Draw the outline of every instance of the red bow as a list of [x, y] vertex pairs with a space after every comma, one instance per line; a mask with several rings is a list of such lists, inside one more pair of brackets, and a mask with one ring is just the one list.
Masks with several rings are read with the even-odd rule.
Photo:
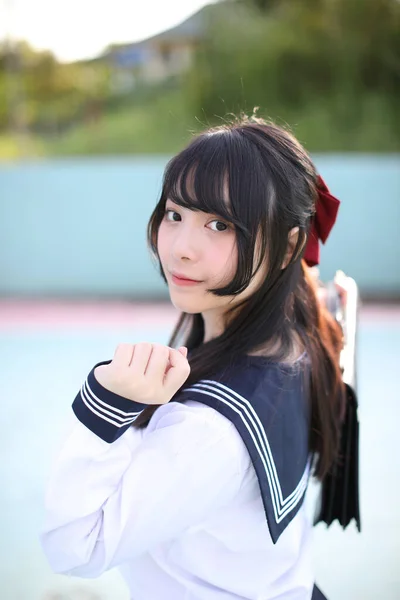
[[307, 264], [311, 267], [319, 264], [320, 255], [319, 240], [321, 240], [324, 244], [336, 220], [340, 202], [337, 198], [331, 195], [325, 183], [322, 178], [318, 175], [317, 182], [318, 197], [316, 204], [316, 212], [312, 219], [311, 226], [308, 239], [303, 257]]

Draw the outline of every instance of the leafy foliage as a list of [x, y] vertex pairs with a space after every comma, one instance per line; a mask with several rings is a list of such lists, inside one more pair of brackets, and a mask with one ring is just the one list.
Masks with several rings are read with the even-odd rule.
[[15, 138], [27, 133], [34, 142], [28, 146], [52, 154], [171, 152], [186, 142], [192, 132], [207, 125], [221, 122], [228, 113], [251, 112], [257, 106], [260, 114], [290, 125], [311, 150], [398, 151], [400, 146], [400, 122], [397, 116], [400, 91], [400, 2], [393, 0], [225, 0], [206, 8], [206, 26], [202, 43], [198, 45], [191, 68], [181, 76], [172, 77], [161, 84], [146, 85], [138, 84], [124, 90], [124, 73], [104, 57], [91, 61], [60, 65], [50, 52], [35, 52], [23, 41], [12, 48], [0, 45], [0, 130], [3, 134], [2, 148], [13, 148], [11, 155], [18, 154]]

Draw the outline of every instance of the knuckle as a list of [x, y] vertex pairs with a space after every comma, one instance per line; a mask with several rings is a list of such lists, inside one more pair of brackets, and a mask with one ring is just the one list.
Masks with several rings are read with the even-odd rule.
[[157, 354], [164, 357], [168, 357], [169, 355], [169, 349], [167, 346], [160, 344], [156, 343], [158, 344], [153, 344], [153, 351], [157, 352]]
[[120, 343], [116, 345], [116, 350], [123, 350], [128, 349], [132, 347], [132, 345], [127, 343]]
[[166, 346], [162, 346], [160, 349], [160, 355], [166, 360], [168, 359], [170, 354], [169, 350]]
[[138, 347], [142, 350], [144, 351], [148, 351], [148, 352], [152, 350], [153, 346], [150, 342], [141, 342], [135, 345]]
[[114, 356], [111, 362], [113, 364], [122, 360], [125, 360], [128, 355], [132, 352], [133, 348], [134, 347], [130, 344], [126, 343], [119, 343], [116, 347], [115, 349]]

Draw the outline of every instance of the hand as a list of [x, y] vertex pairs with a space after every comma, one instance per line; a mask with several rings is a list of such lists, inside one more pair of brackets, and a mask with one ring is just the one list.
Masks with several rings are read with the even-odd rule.
[[190, 367], [186, 357], [188, 348], [182, 347], [177, 350], [164, 345], [147, 343], [139, 343], [134, 345], [128, 344], [121, 344], [117, 346], [113, 360], [109, 364], [96, 367], [94, 374], [97, 381], [108, 390], [123, 397], [139, 403], [148, 404], [164, 404], [168, 403], [190, 374]]

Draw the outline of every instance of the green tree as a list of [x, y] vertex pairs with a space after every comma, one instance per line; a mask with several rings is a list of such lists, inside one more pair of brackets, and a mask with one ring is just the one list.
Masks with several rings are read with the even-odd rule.
[[257, 0], [242, 0], [242, 2], [228, 2], [229, 15], [219, 14], [209, 26], [206, 38], [197, 55], [194, 65], [185, 82], [186, 94], [190, 103], [200, 120], [217, 123], [226, 112], [251, 111], [254, 106], [260, 106], [262, 114], [302, 124], [306, 120], [312, 123], [308, 115], [325, 113], [324, 121], [343, 135], [343, 140], [357, 147], [363, 134], [361, 130], [382, 127], [400, 137], [395, 105], [399, 90], [399, 15], [400, 3], [395, 0], [312, 0], [305, 2], [294, 0], [283, 0], [279, 3], [264, 3], [260, 12]]

